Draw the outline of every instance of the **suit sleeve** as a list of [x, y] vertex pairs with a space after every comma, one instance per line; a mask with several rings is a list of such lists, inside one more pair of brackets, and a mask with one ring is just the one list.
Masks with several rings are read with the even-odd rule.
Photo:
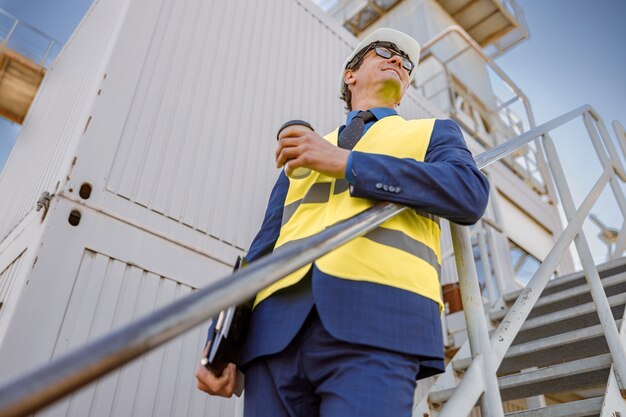
[[488, 201], [489, 187], [487, 178], [479, 171], [465, 142], [459, 126], [453, 120], [436, 120], [429, 145], [423, 162], [408, 158], [398, 158], [390, 156], [353, 151], [348, 169], [352, 170], [350, 191], [352, 196], [401, 203], [447, 219], [458, 224], [468, 225], [477, 222], [484, 213]]

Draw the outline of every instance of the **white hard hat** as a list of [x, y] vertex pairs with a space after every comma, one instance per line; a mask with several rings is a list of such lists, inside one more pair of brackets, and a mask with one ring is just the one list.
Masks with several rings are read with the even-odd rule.
[[[343, 65], [341, 70], [339, 83], [340, 91], [342, 90], [344, 83], [344, 74], [346, 67], [357, 54], [361, 50], [374, 42], [382, 41], [394, 43], [400, 50], [408, 55], [409, 59], [413, 62], [416, 67], [419, 60], [420, 52], [420, 45], [416, 40], [402, 32], [393, 29], [385, 28], [379, 28], [366, 37], [354, 50], [347, 58]], [[409, 82], [412, 80], [415, 74], [415, 70], [413, 70], [410, 75]]]

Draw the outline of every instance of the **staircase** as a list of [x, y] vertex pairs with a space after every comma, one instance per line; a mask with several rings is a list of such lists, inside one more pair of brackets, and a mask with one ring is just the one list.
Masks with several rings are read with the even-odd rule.
[[[626, 300], [626, 257], [622, 256], [626, 245], [626, 221], [619, 231], [614, 249], [609, 250], [609, 261], [595, 266], [582, 226], [604, 188], [610, 188], [626, 220], [626, 197], [620, 184], [626, 181], [626, 170], [602, 120], [591, 107], [575, 110], [512, 140], [510, 146], [516, 146], [527, 134], [540, 136], [550, 172], [567, 219], [564, 230], [555, 240], [555, 244], [525, 288], [502, 296], [485, 318], [475, 267], [462, 260], [470, 259], [471, 253], [465, 253], [462, 235], [456, 238], [453, 230], [453, 244], [468, 333], [468, 341], [458, 352], [424, 398], [414, 407], [413, 417], [459, 417], [480, 415], [475, 407], [478, 403], [483, 417], [504, 417], [503, 402], [515, 401], [516, 410], [505, 415], [521, 417], [584, 417], [588, 416], [626, 417], [626, 330], [623, 325]], [[575, 205], [555, 147], [549, 132], [581, 115], [603, 169], [601, 176], [580, 206]], [[562, 257], [573, 241], [584, 271], [551, 279]], [[626, 134], [619, 122], [613, 122], [615, 135], [622, 153], [626, 154]], [[535, 408], [524, 410], [524, 403], [532, 404]], [[476, 160], [479, 167], [483, 165], [480, 155]], [[488, 328], [495, 328], [489, 336]]]
[[[512, 417], [537, 417], [541, 416], [560, 417], [589, 417], [601, 415], [604, 396], [612, 362], [605, 337], [583, 273], [579, 272], [552, 280], [547, 286], [504, 358], [498, 370], [498, 381], [502, 401], [526, 398], [537, 395], [552, 394], [555, 401], [567, 401], [560, 404], [550, 405], [546, 407], [506, 414]], [[621, 325], [626, 299], [626, 257], [597, 266], [615, 320]], [[498, 326], [510, 307], [523, 292], [519, 290], [503, 296], [504, 307], [490, 312], [489, 318]], [[429, 393], [429, 401], [434, 408], [439, 408], [454, 393], [454, 387]], [[452, 366], [457, 373], [463, 373], [471, 363], [471, 358], [453, 359]], [[619, 414], [604, 413], [608, 416], [618, 416]]]

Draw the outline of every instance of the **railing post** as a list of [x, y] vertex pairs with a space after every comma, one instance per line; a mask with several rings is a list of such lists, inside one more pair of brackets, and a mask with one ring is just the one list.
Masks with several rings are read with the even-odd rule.
[[[626, 351], [621, 343], [616, 325], [599, 275], [584, 233], [581, 228], [574, 240], [585, 274], [586, 279], [601, 323], [614, 364], [615, 374], [622, 397], [626, 398]], [[576, 208], [559, 159], [556, 149], [550, 136], [546, 134], [544, 138], [544, 146], [549, 163], [551, 167], [556, 186], [568, 221], [572, 221], [576, 216]], [[613, 170], [613, 166], [607, 166], [605, 156], [602, 151], [598, 152], [604, 170]], [[593, 142], [594, 137], [590, 134]]]
[[41, 66], [46, 67], [47, 67], [47, 60], [53, 47], [55, 43], [54, 41], [50, 41], [47, 49], [40, 63]]
[[[626, 248], [626, 215], [622, 224], [620, 232], [619, 232], [617, 241], [615, 245], [613, 255], [612, 253], [612, 258], [620, 257]], [[621, 156], [626, 158], [626, 134], [623, 127], [621, 125], [617, 120], [613, 120], [612, 124], [618, 144], [622, 152]], [[616, 155], [615, 158], [621, 161], [620, 157], [615, 151]]]
[[19, 23], [20, 22], [16, 19], [4, 40], [4, 43], [7, 44], [15, 31]]
[[486, 240], [486, 231], [484, 225], [480, 224], [477, 236], [479, 247], [480, 255], [482, 263], [485, 283], [488, 292], [489, 298], [489, 305], [493, 306], [497, 299], [496, 291], [494, 287], [491, 264], [489, 256], [491, 252], [488, 248]]
[[500, 393], [498, 385], [495, 365], [496, 361], [490, 343], [484, 309], [482, 301], [468, 228], [451, 223], [451, 232], [461, 292], [470, 349], [474, 358], [478, 355], [483, 356], [483, 376], [485, 389], [480, 402], [482, 417], [503, 417], [503, 411]]

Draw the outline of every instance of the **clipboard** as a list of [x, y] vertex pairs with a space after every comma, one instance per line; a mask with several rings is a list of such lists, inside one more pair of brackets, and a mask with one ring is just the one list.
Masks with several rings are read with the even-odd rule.
[[[239, 305], [233, 306], [220, 312], [216, 320], [216, 324], [210, 340], [210, 345], [207, 355], [201, 362], [206, 368], [217, 376], [221, 376], [228, 363], [238, 363], [245, 342], [254, 300], [255, 299], [251, 299]], [[248, 265], [245, 257], [239, 256], [235, 264], [233, 271], [234, 272]], [[235, 391], [236, 396], [240, 396], [243, 390], [243, 375], [238, 369], [238, 385]]]

